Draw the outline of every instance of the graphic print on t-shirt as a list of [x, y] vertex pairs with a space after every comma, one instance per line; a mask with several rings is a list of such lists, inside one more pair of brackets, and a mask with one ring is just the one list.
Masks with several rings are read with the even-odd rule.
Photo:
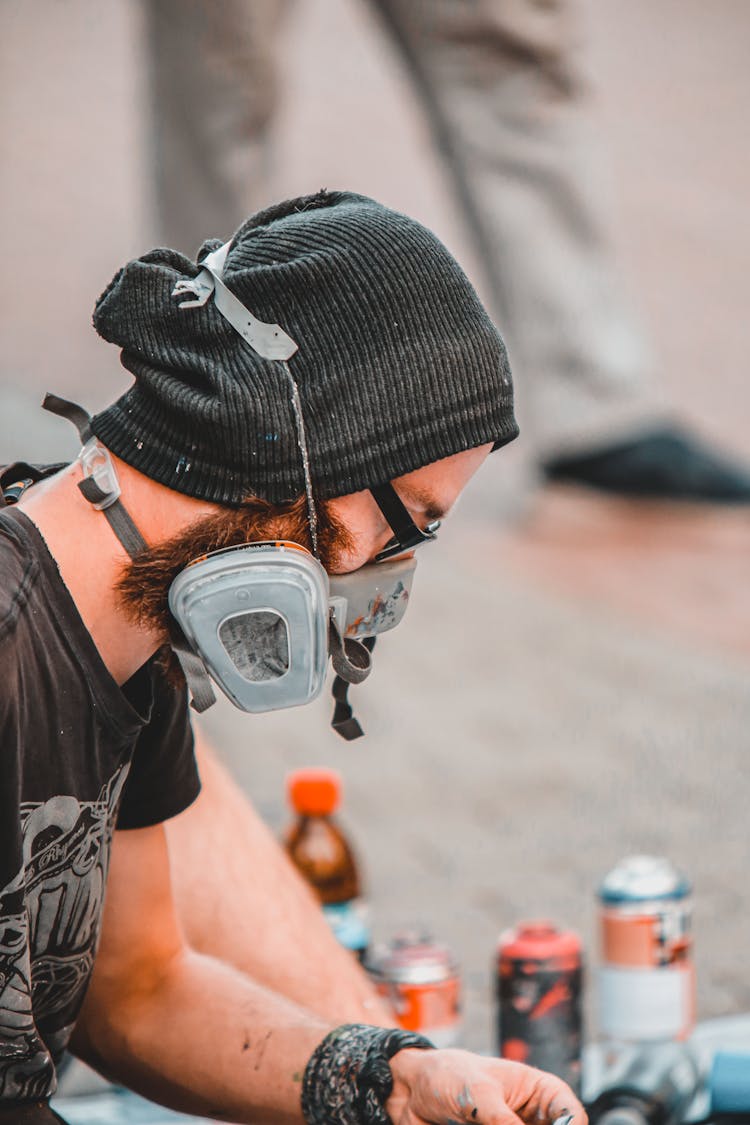
[[0, 891], [0, 1107], [3, 1099], [31, 1099], [49, 1096], [54, 1087], [54, 1067], [68, 1039], [83, 998], [96, 951], [111, 843], [119, 800], [130, 766], [121, 766], [93, 801], [81, 801], [71, 796], [58, 795], [43, 802], [27, 802], [20, 805], [20, 825], [23, 842], [23, 863], [17, 875]]

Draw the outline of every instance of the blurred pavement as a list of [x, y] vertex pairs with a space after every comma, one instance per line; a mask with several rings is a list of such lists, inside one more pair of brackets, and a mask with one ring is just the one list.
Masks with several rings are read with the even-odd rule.
[[[748, 780], [750, 617], [747, 571], [750, 525], [747, 513], [635, 508], [555, 489], [531, 497], [526, 482], [528, 452], [521, 441], [489, 462], [442, 533], [440, 546], [424, 550], [410, 612], [399, 632], [380, 641], [373, 679], [352, 694], [368, 738], [347, 746], [328, 730], [328, 698], [307, 709], [249, 719], [220, 704], [205, 723], [263, 813], [275, 826], [284, 822], [283, 777], [290, 766], [326, 762], [342, 770], [346, 780], [345, 820], [366, 863], [378, 936], [417, 919], [455, 946], [467, 972], [467, 1043], [482, 1049], [491, 1045], [489, 963], [498, 930], [525, 915], [547, 915], [580, 929], [595, 957], [593, 888], [608, 867], [629, 850], [667, 853], [695, 879], [697, 894], [696, 937], [701, 1017], [750, 1009]], [[3, 0], [0, 4], [0, 125], [4, 267], [0, 283], [0, 457], [50, 460], [75, 453], [72, 430], [35, 408], [47, 387], [96, 408], [127, 385], [114, 353], [89, 328], [92, 303], [121, 262], [151, 245], [136, 0]], [[612, 229], [630, 288], [644, 308], [673, 401], [701, 433], [740, 453], [748, 451], [747, 308], [749, 160], [745, 146], [750, 10], [742, 0], [588, 1], [595, 114], [610, 164]], [[365, 7], [353, 0], [305, 0], [289, 22], [285, 56], [290, 70], [272, 194], [294, 195], [323, 186], [361, 189], [422, 219], [436, 229], [472, 272], [472, 260], [404, 77]]]

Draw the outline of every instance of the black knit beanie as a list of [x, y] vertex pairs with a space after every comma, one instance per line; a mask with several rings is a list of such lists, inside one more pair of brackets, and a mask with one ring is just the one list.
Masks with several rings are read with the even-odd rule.
[[[232, 238], [222, 280], [257, 319], [279, 324], [299, 346], [288, 365], [300, 393], [314, 490], [320, 499], [343, 495], [385, 482], [452, 454], [490, 442], [501, 446], [517, 435], [510, 373], [504, 344], [463, 272], [436, 236], [420, 224], [365, 197], [351, 193], [323, 192], [276, 205], [248, 219]], [[175, 251], [157, 248], [121, 269], [95, 305], [94, 326], [103, 339], [122, 347], [121, 362], [135, 377], [135, 384], [113, 404], [93, 418], [92, 430], [113, 453], [152, 479], [190, 496], [233, 505], [253, 495], [277, 503], [304, 494], [305, 481], [288, 380], [281, 362], [261, 358], [222, 316], [211, 299], [203, 307], [181, 308], [175, 284], [196, 277], [202, 267]], [[203, 245], [198, 261], [221, 244], [214, 240]]]

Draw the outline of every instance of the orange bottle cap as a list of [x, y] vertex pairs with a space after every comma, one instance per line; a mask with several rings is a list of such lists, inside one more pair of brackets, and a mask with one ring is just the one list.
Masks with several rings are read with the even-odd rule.
[[341, 796], [341, 777], [337, 771], [325, 768], [307, 768], [291, 772], [287, 777], [287, 792], [290, 803], [297, 813], [304, 816], [322, 816], [331, 815], [339, 807]]

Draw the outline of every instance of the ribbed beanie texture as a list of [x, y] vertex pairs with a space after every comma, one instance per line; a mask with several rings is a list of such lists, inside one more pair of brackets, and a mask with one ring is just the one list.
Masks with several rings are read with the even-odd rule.
[[[442, 458], [491, 441], [500, 446], [516, 436], [511, 380], [505, 347], [464, 273], [434, 234], [415, 221], [356, 193], [325, 192], [275, 205], [247, 220], [234, 236], [223, 273], [224, 283], [259, 320], [279, 324], [299, 345], [288, 366], [300, 390], [314, 489], [320, 498], [343, 495], [387, 481]], [[93, 418], [92, 430], [112, 452], [154, 480], [187, 495], [234, 505], [252, 495], [277, 503], [303, 494], [304, 476], [288, 382], [281, 363], [260, 358], [220, 314], [211, 297], [203, 307], [183, 309], [173, 293], [176, 282], [198, 276], [201, 258], [221, 244], [215, 240], [205, 243], [195, 263], [173, 250], [156, 249], [123, 267], [96, 303], [93, 322], [99, 335], [122, 348], [121, 360], [136, 381], [120, 399]]]

